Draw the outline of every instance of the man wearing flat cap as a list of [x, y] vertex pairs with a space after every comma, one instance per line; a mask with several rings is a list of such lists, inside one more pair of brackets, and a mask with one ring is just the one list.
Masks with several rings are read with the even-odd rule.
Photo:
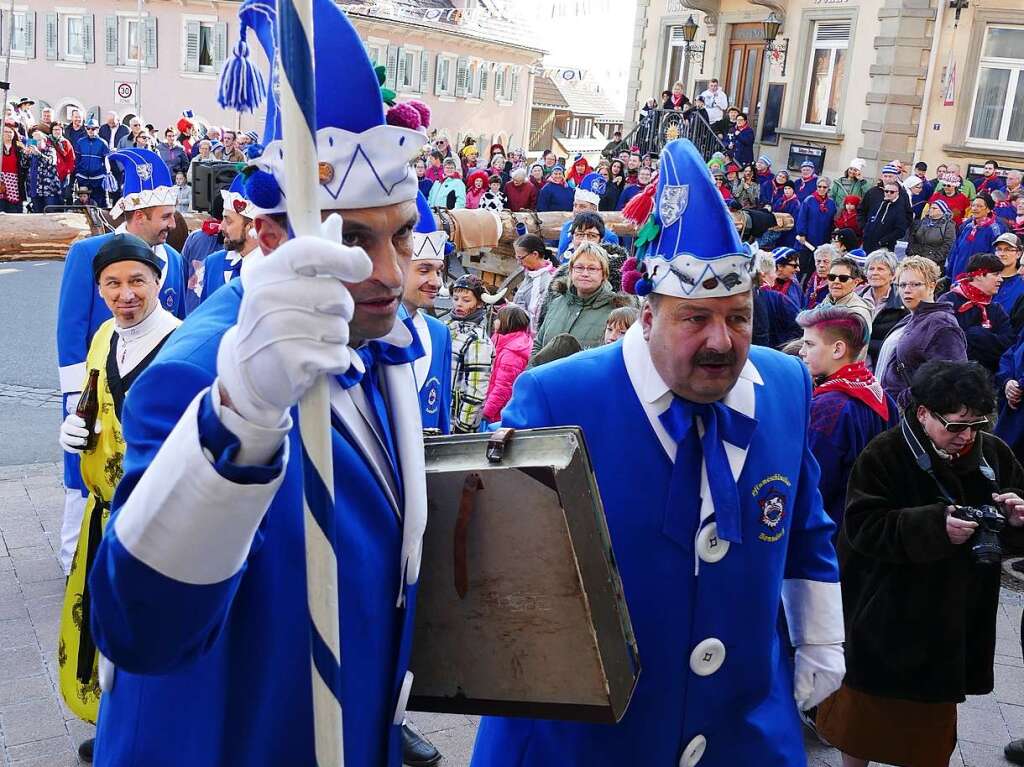
[[[125, 445], [120, 421], [123, 403], [129, 387], [154, 358], [161, 347], [181, 321], [163, 307], [159, 299], [163, 265], [147, 242], [130, 233], [112, 235], [91, 260], [95, 287], [113, 317], [102, 324], [92, 338], [84, 366], [85, 378], [77, 387], [84, 390], [91, 370], [99, 371], [95, 389], [99, 406], [95, 425], [89, 425], [73, 411], [67, 415], [61, 427], [60, 444], [67, 453], [80, 456], [81, 478], [89, 494], [66, 588], [58, 653], [61, 692], [71, 711], [85, 721], [96, 723], [100, 692], [96, 649], [91, 639], [89, 599], [85, 585], [99, 539], [109, 514], [114, 490], [121, 476]], [[91, 757], [91, 742], [82, 747]]]

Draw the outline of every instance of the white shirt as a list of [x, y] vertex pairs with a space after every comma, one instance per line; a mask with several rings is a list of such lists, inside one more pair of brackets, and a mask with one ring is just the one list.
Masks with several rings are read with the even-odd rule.
[[729, 101], [728, 97], [720, 87], [716, 92], [709, 89], [700, 94], [704, 102], [705, 108], [708, 114], [708, 121], [712, 124], [722, 119], [724, 112], [729, 107]]
[[114, 331], [118, 338], [115, 354], [119, 374], [123, 377], [129, 373], [171, 332], [181, 324], [181, 320], [168, 312], [158, 303], [153, 311], [138, 324], [125, 328], [118, 326], [116, 318]]
[[412, 322], [425, 352], [424, 356], [415, 360], [413, 366], [417, 389], [421, 389], [428, 377], [432, 359], [432, 341], [426, 319], [421, 310], [417, 310], [412, 316]]

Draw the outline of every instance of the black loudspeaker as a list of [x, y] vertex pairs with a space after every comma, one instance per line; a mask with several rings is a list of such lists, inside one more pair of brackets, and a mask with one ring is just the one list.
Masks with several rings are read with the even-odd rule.
[[229, 162], [214, 162], [210, 163], [193, 163], [192, 168], [192, 208], [197, 211], [210, 212], [215, 208], [220, 209], [219, 201], [221, 190], [228, 189], [238, 173], [238, 164]]

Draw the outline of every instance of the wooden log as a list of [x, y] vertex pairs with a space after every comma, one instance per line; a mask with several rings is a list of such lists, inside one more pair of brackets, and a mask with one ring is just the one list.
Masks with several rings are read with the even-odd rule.
[[0, 213], [0, 261], [9, 261], [63, 258], [72, 244], [93, 234], [93, 228], [88, 217], [84, 213], [68, 212], [41, 214], [16, 214]]

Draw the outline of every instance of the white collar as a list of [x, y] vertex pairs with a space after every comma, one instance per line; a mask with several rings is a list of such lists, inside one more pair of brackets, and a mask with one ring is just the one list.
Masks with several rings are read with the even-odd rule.
[[226, 260], [229, 265], [233, 267], [236, 264], [243, 258], [242, 254], [235, 250], [231, 250], [226, 252]]
[[[636, 392], [642, 403], [653, 405], [665, 397], [664, 407], [668, 406], [668, 395], [672, 393], [656, 369], [650, 355], [648, 343], [644, 337], [642, 325], [638, 321], [630, 327], [623, 340], [623, 353], [625, 363]], [[763, 385], [763, 380], [752, 361], [748, 358], [740, 374], [738, 382], [722, 401], [729, 407], [751, 417], [753, 413], [753, 401], [747, 402], [747, 397], [737, 396], [737, 388], [740, 381], [746, 381], [758, 385]]]
[[168, 325], [168, 319], [176, 319], [158, 303], [147, 317], [140, 322], [133, 326], [125, 328], [120, 327], [115, 320], [114, 330], [123, 343], [132, 343], [144, 337], [153, 331]]

